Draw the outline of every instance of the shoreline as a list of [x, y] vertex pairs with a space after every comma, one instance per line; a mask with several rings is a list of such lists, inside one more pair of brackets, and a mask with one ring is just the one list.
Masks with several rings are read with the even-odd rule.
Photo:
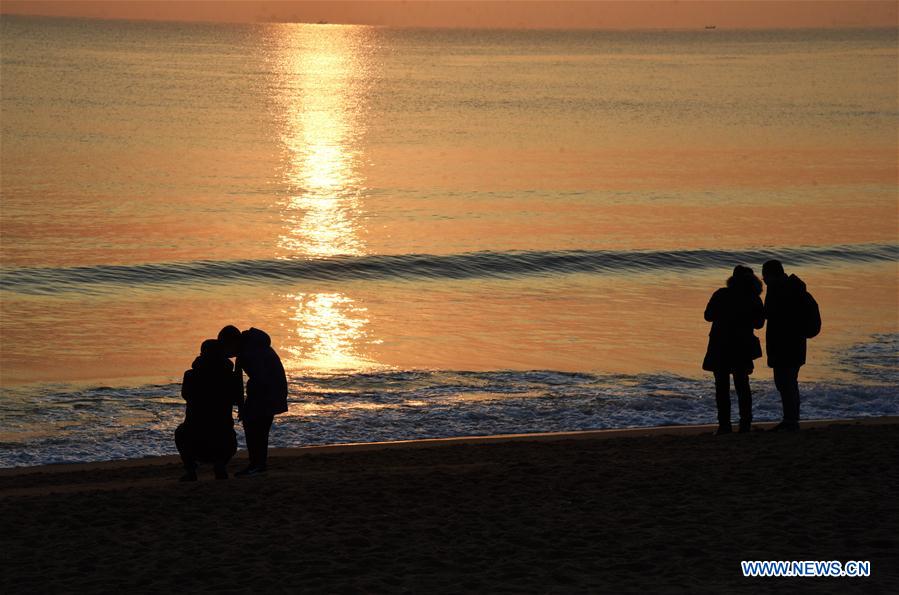
[[[414, 449], [468, 445], [485, 445], [512, 442], [535, 442], [569, 440], [602, 440], [626, 438], [644, 438], [664, 436], [695, 436], [713, 433], [718, 425], [714, 424], [655, 426], [632, 428], [614, 428], [575, 431], [463, 436], [374, 442], [342, 443], [293, 447], [269, 447], [269, 458], [291, 458], [312, 455], [347, 453], [399, 449]], [[47, 473], [75, 473], [83, 471], [108, 470], [181, 464], [179, 455], [173, 454], [129, 459], [71, 463], [53, 463], [40, 465], [0, 468], [0, 478]], [[899, 425], [899, 416], [878, 416], [876, 417], [801, 420], [801, 429], [805, 430], [847, 425]], [[753, 434], [768, 431], [779, 422], [773, 421], [753, 423]], [[246, 450], [241, 448], [229, 463], [246, 460]], [[236, 424], [235, 431], [243, 431]]]

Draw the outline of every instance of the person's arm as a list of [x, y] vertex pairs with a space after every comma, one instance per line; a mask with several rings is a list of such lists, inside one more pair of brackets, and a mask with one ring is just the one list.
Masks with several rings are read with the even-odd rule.
[[238, 419], [242, 418], [241, 417], [244, 404], [244, 394], [243, 371], [239, 364], [237, 365], [233, 373], [233, 377], [232, 381], [233, 385], [233, 392], [234, 404], [237, 405], [238, 411]]
[[718, 319], [720, 312], [720, 294], [721, 290], [718, 290], [713, 293], [706, 307], [704, 314], [704, 319], [708, 322], [713, 322]]
[[760, 329], [764, 326], [765, 320], [765, 312], [764, 305], [760, 297], [756, 297], [753, 304], [752, 314], [753, 320], [753, 327], [756, 329]]
[[763, 308], [762, 315], [764, 319], [768, 324], [768, 328], [770, 329], [771, 314], [773, 309], [770, 304], [769, 300], [770, 292], [770, 288], [768, 293], [767, 293], [763, 302]]
[[194, 395], [193, 384], [193, 370], [188, 370], [184, 372], [181, 388], [181, 396], [186, 402], [190, 402]]

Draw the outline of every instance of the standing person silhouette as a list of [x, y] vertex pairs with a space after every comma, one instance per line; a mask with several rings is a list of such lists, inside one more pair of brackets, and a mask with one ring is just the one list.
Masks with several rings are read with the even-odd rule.
[[718, 426], [717, 435], [732, 433], [730, 390], [730, 376], [733, 375], [734, 385], [738, 397], [740, 420], [738, 430], [742, 433], [751, 431], [752, 413], [752, 397], [748, 378], [754, 368], [753, 360], [762, 357], [759, 339], [754, 335], [754, 330], [764, 325], [764, 310], [761, 298], [762, 284], [749, 267], [737, 265], [727, 282], [726, 286], [715, 291], [708, 302], [704, 315], [706, 321], [712, 322], [706, 354], [702, 365], [703, 369], [714, 373]]
[[768, 366], [772, 368], [776, 387], [781, 396], [784, 420], [772, 429], [776, 431], [798, 431], [799, 427], [800, 394], [798, 384], [799, 368], [806, 363], [807, 339], [815, 336], [820, 332], [821, 322], [818, 305], [806, 288], [806, 284], [795, 275], [786, 276], [781, 262], [771, 259], [763, 264], [762, 275], [767, 288], [764, 305], [767, 322], [766, 333], [766, 347]]
[[235, 473], [235, 476], [246, 476], [264, 473], [267, 468], [267, 453], [269, 436], [274, 416], [287, 411], [287, 383], [284, 368], [278, 355], [271, 346], [271, 339], [264, 331], [254, 328], [241, 332], [236, 326], [228, 325], [220, 331], [218, 337], [228, 357], [236, 357], [236, 368], [239, 375], [242, 371], [247, 373], [246, 398], [241, 414], [249, 458], [249, 465], [244, 469]]

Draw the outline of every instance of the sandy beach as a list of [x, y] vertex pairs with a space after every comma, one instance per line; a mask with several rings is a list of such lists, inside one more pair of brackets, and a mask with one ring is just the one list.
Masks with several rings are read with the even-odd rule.
[[[399, 592], [539, 592], [734, 591], [895, 592], [899, 587], [899, 541], [896, 536], [899, 419], [889, 418], [859, 422], [819, 423], [793, 434], [763, 432], [714, 438], [709, 427], [670, 428], [281, 450], [273, 453], [268, 476], [216, 482], [205, 467], [198, 483], [177, 483], [181, 470], [175, 458], [4, 470], [0, 473], [3, 567], [0, 589], [5, 593], [63, 591]], [[871, 560], [871, 578], [742, 578], [740, 560]]]
[[[886, 0], [707, 2], [671, 0], [238, 1], [134, 2], [0, 0], [0, 593], [383, 593], [387, 594], [860, 592], [899, 594], [899, 212], [897, 208], [899, 2]], [[249, 423], [236, 432], [259, 466], [265, 437], [275, 446], [264, 476], [233, 477], [249, 461], [246, 451], [230, 462], [227, 482], [203, 465], [197, 482], [185, 482], [173, 435], [178, 427], [182, 453], [225, 445], [235, 414]], [[871, 563], [868, 578], [745, 578], [743, 562], [768, 562]], [[716, 437], [709, 422], [734, 418], [758, 420], [757, 431]], [[804, 420], [799, 433], [770, 432], [774, 420], [797, 418]], [[737, 395], [725, 413], [724, 369]]]

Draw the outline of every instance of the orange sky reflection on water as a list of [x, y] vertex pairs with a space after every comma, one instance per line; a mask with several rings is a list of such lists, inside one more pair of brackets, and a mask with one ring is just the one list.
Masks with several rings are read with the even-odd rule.
[[[68, 264], [67, 243], [79, 246], [78, 263], [135, 262], [254, 257], [303, 258], [402, 253], [450, 253], [483, 250], [733, 248], [895, 241], [897, 229], [895, 137], [878, 131], [866, 145], [809, 127], [795, 140], [784, 131], [773, 149], [765, 146], [773, 132], [752, 126], [691, 131], [673, 119], [662, 132], [652, 123], [608, 125], [602, 137], [576, 123], [532, 122], [534, 129], [460, 120], [458, 139], [485, 130], [484, 140], [403, 145], [371, 141], [366, 111], [373, 66], [366, 53], [365, 28], [273, 26], [268, 55], [282, 73], [268, 105], [281, 142], [275, 155], [229, 154], [216, 148], [200, 151], [189, 167], [176, 165], [168, 174], [189, 176], [198, 167], [214, 178], [219, 170], [239, 176], [263, 169], [281, 176], [269, 193], [228, 198], [244, 209], [228, 223], [186, 219], [176, 211], [181, 196], [154, 197], [160, 217], [150, 222], [140, 195], [96, 194], [92, 206], [48, 180], [55, 207], [66, 217], [38, 226], [21, 206], [46, 190], [12, 187], [11, 198], [4, 197], [4, 257], [15, 266], [33, 265], [33, 253], [18, 253], [17, 240], [45, 245], [39, 264]], [[728, 271], [695, 274], [595, 276], [563, 275], [555, 280], [339, 283], [297, 282], [279, 287], [234, 287], [152, 292], [137, 290], [112, 297], [14, 297], [2, 300], [3, 382], [136, 378], [163, 373], [176, 380], [200, 344], [226, 323], [269, 330], [290, 372], [430, 367], [455, 370], [532, 369], [642, 373], [662, 370], [697, 376], [707, 329], [700, 315], [710, 293], [724, 282]], [[804, 372], [808, 377], [827, 377], [827, 352], [877, 332], [896, 331], [896, 266], [874, 264], [861, 274], [847, 267], [798, 269], [829, 316]], [[148, 164], [148, 179], [178, 160], [161, 151], [114, 157], [103, 165], [132, 169], [137, 161]], [[119, 209], [126, 215], [95, 230], [88, 210], [68, 218], [68, 209]], [[64, 180], [91, 182], [82, 162], [59, 159]], [[220, 238], [246, 235], [254, 241], [244, 253], [231, 254]], [[540, 192], [583, 192], [589, 199], [554, 202]], [[189, 200], [214, 207], [219, 197], [198, 190]], [[242, 229], [245, 214], [270, 211], [250, 230]], [[14, 151], [6, 164], [29, 168], [29, 156]], [[798, 188], [809, 191], [779, 203], [777, 193]], [[491, 200], [465, 199], [465, 193], [498, 194]], [[703, 190], [708, 202], [677, 197]], [[546, 134], [546, 144], [535, 150], [527, 142]], [[866, 308], [858, 308], [858, 287], [865, 287]], [[427, 196], [407, 197], [409, 188], [428, 190]], [[187, 248], [173, 248], [183, 236], [194, 240]], [[800, 197], [813, 195], [814, 209]]]
[[[244, 328], [253, 324], [270, 332], [290, 374], [383, 369], [436, 368], [450, 370], [544, 369], [617, 373], [669, 372], [699, 378], [708, 328], [701, 315], [711, 293], [725, 282], [730, 270], [691, 272], [622, 275], [566, 275], [547, 286], [526, 278], [515, 281], [483, 280], [417, 284], [384, 282], [343, 285], [339, 291], [326, 284], [314, 284], [305, 292], [273, 294], [266, 286], [227, 292], [228, 300], [202, 292], [135, 292], [130, 298], [87, 296], [76, 305], [66, 298], [15, 299], [0, 302], [3, 343], [3, 383], [101, 380], [111, 383], [141, 377], [180, 379], [202, 340], [215, 335], [224, 320]], [[806, 280], [824, 312], [824, 331], [810, 346], [809, 364], [802, 369], [805, 380], [840, 377], [830, 355], [853, 343], [867, 341], [873, 332], [899, 332], [899, 273], [894, 262], [856, 270], [851, 267], [786, 267]], [[55, 301], [66, 313], [64, 327], [46, 305]], [[866, 308], [857, 307], [860, 288], [864, 288]], [[47, 341], [52, 341], [55, 357], [46, 358]], [[770, 378], [762, 362], [755, 376]]]

